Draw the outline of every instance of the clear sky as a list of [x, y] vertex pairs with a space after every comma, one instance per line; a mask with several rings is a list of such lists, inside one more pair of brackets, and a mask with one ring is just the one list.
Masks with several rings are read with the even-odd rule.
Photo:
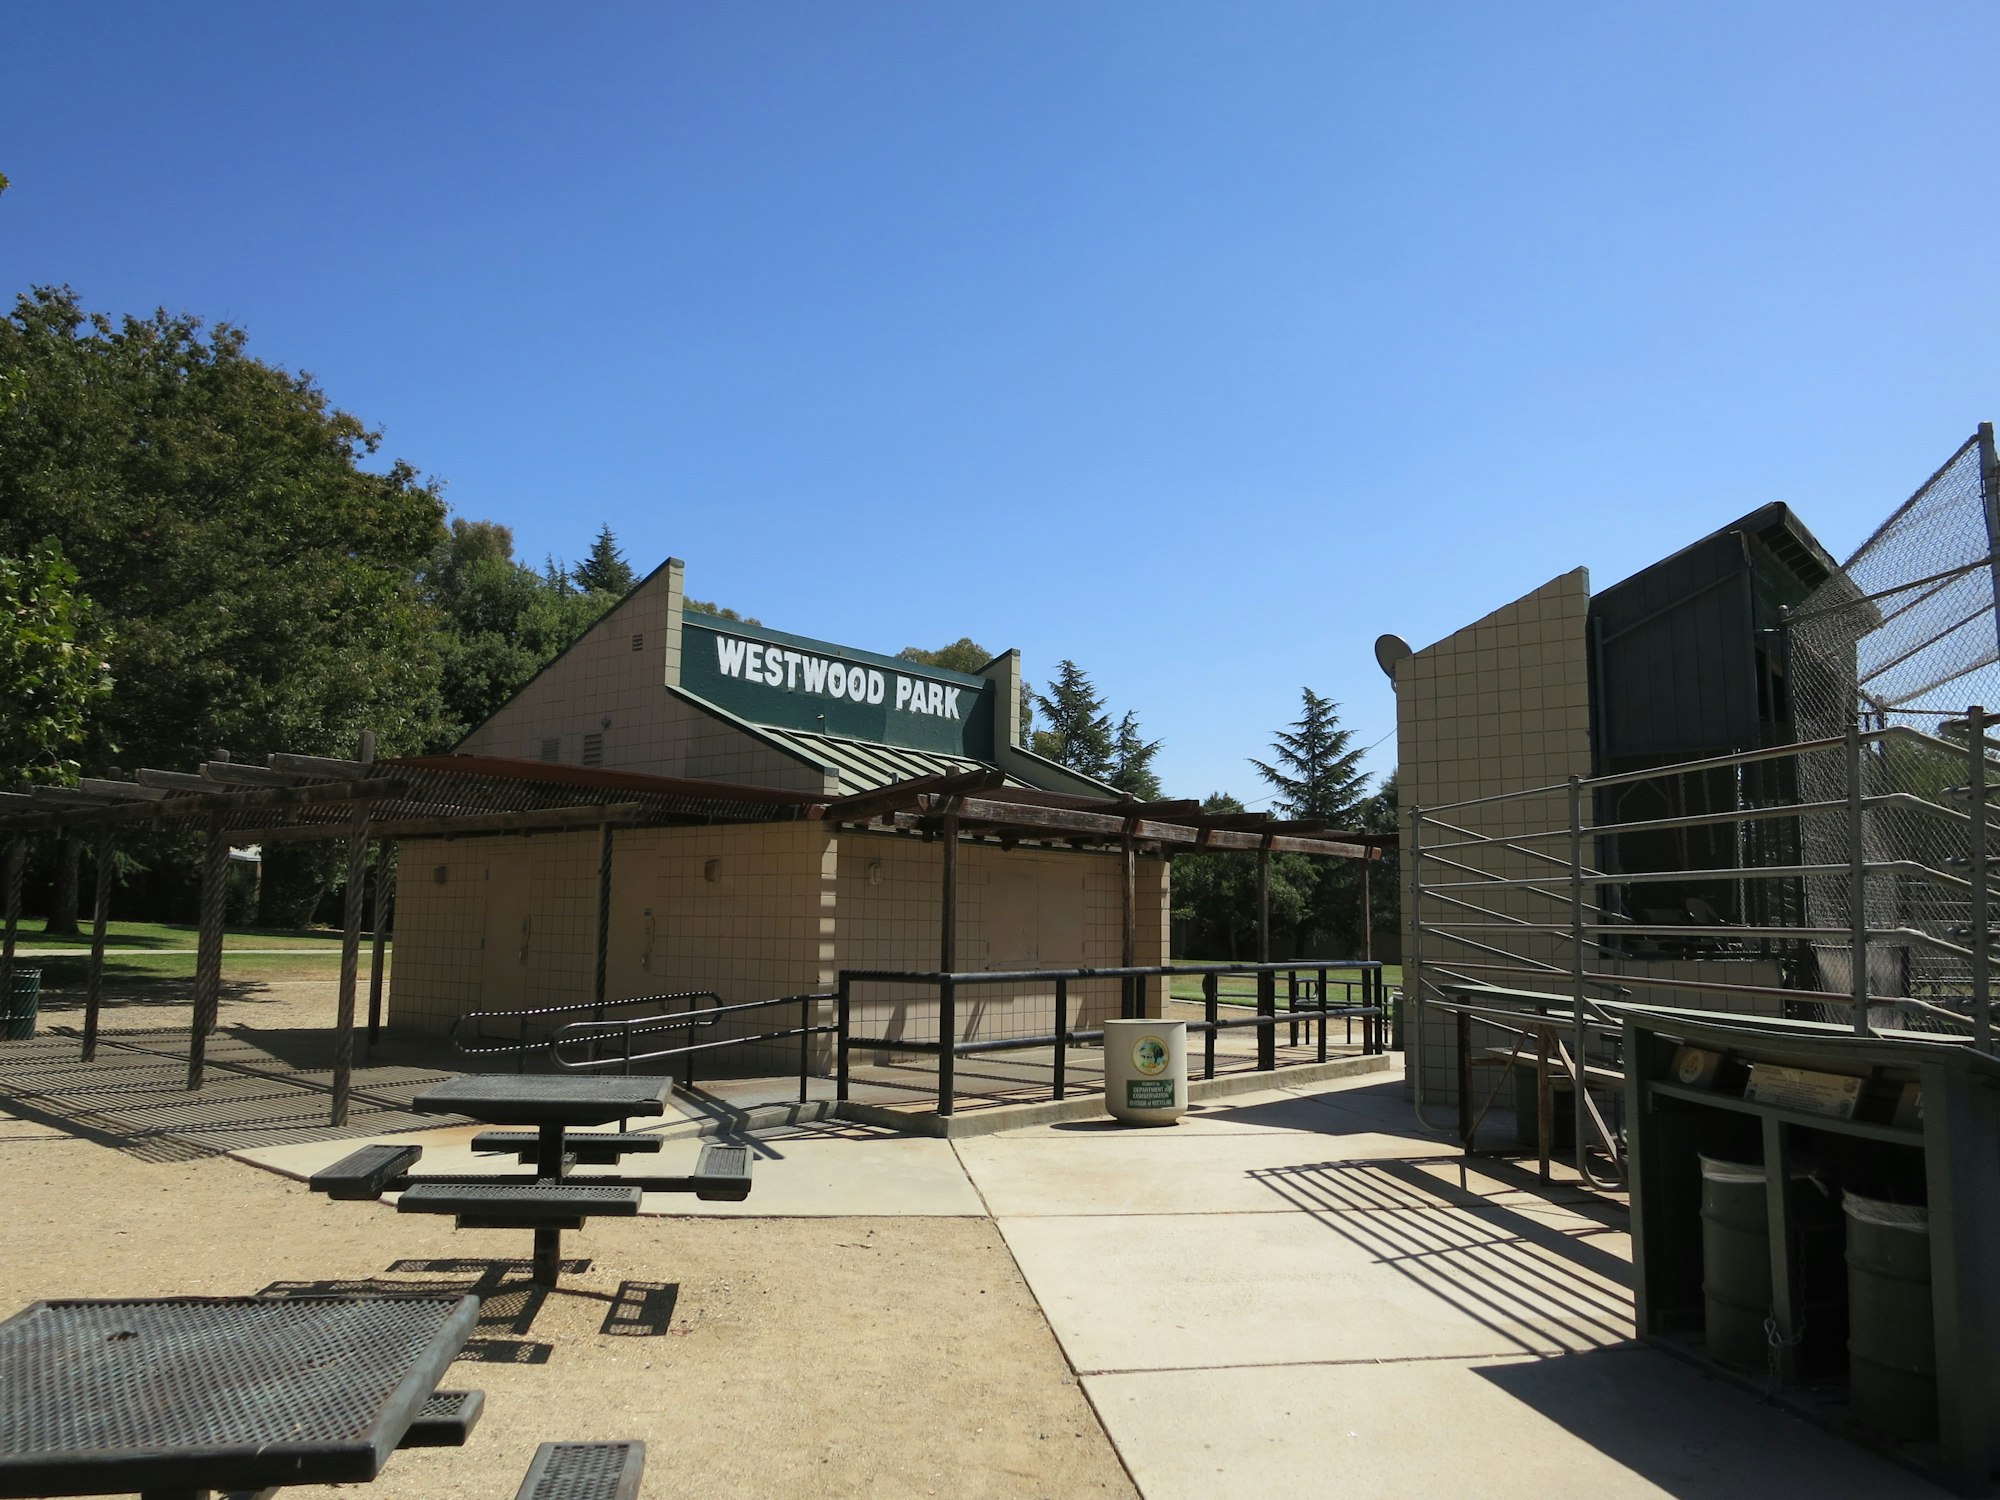
[[1995, 9], [1989, 4], [1182, 3], [1178, 0], [869, 3], [106, 5], [14, 6], [0, 32], [0, 287], [67, 282], [100, 311], [182, 310], [241, 324], [261, 358], [314, 373], [336, 403], [384, 430], [384, 450], [444, 479], [457, 512], [511, 524], [523, 555], [578, 557], [608, 521], [635, 566], [685, 557], [689, 589], [791, 631], [884, 651], [959, 638], [1021, 648], [1032, 680], [1070, 656], [1164, 745], [1159, 765], [1171, 794], [1264, 796], [1246, 762], [1297, 709], [1301, 684], [1338, 700], [1359, 745], [1391, 735], [1394, 703], [1370, 647], [1387, 630], [1422, 646], [1576, 564], [1603, 586], [1767, 501], [1784, 499], [1842, 557], [2000, 404], [1996, 375]]

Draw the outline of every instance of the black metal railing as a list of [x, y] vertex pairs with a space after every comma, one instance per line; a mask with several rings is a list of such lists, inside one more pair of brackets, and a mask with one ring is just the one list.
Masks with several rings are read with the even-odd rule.
[[[1361, 1020], [1363, 1053], [1384, 1051], [1384, 988], [1381, 962], [1314, 962], [1308, 963], [1212, 964], [1019, 971], [925, 972], [846, 970], [839, 972], [836, 1019], [836, 1099], [850, 1097], [851, 1055], [856, 1048], [937, 1058], [937, 1114], [948, 1117], [955, 1109], [955, 1060], [966, 1055], [1053, 1048], [1052, 1092], [1060, 1100], [1068, 1092], [1067, 1053], [1073, 1045], [1102, 1041], [1102, 1029], [1074, 1029], [1069, 1025], [1071, 983], [1118, 979], [1126, 998], [1120, 1009], [1133, 1015], [1138, 984], [1149, 978], [1203, 978], [1205, 1019], [1187, 1022], [1189, 1030], [1204, 1035], [1203, 1078], [1215, 1076], [1215, 1039], [1219, 1032], [1240, 1027], [1258, 1027], [1256, 1070], [1277, 1069], [1276, 1026], [1290, 1025], [1295, 1046], [1300, 1025], [1319, 1024], [1318, 1059], [1327, 1059], [1327, 1025], [1332, 1019]], [[1054, 985], [1054, 1026], [1049, 1033], [965, 1041], [958, 1036], [957, 992], [961, 987], [996, 985]], [[854, 987], [875, 984], [934, 986], [938, 1016], [937, 1041], [853, 1034]], [[1221, 980], [1226, 976], [1255, 977], [1255, 1015], [1222, 1016]], [[1278, 1010], [1278, 976], [1288, 975], [1288, 1010]], [[1342, 1005], [1330, 1003], [1335, 984], [1346, 986]], [[1354, 973], [1352, 980], [1330, 978], [1335, 973]]]
[[[797, 1073], [800, 1104], [807, 1102], [811, 1037], [835, 1034], [836, 1024], [812, 1022], [812, 1006], [838, 998], [832, 991], [713, 1006], [702, 1009], [615, 1019], [584, 1019], [567, 1024], [546, 1043], [556, 1066], [572, 1071], [619, 1066], [628, 1074], [633, 1064], [680, 1058], [685, 1066], [681, 1086], [694, 1088], [697, 1055], [703, 1051], [797, 1039], [798, 1047]], [[798, 1006], [798, 1025], [770, 1031], [732, 1034], [712, 1040], [684, 1042], [637, 1053], [633, 1049], [635, 1040], [714, 1025], [721, 1017], [786, 1006]], [[588, 1048], [589, 1057], [569, 1056], [571, 1049]], [[607, 1055], [604, 1050], [606, 1040], [615, 1040], [619, 1046]]]
[[[448, 1035], [453, 1046], [463, 1055], [471, 1057], [515, 1056], [518, 1067], [524, 1068], [528, 1057], [551, 1047], [555, 1039], [570, 1022], [556, 1019], [563, 1017], [599, 1022], [611, 1019], [607, 1013], [644, 1007], [650, 1020], [669, 1015], [660, 1008], [672, 1002], [688, 1002], [681, 1015], [693, 1014], [695, 1000], [720, 1001], [713, 991], [663, 993], [612, 1001], [581, 1002], [545, 1007], [464, 1013], [454, 1021]], [[488, 1031], [489, 1025], [499, 1028], [497, 1035]]]

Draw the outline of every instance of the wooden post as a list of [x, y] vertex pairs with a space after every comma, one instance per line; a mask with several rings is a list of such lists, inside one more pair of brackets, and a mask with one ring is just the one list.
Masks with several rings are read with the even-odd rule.
[[106, 826], [98, 832], [94, 858], [94, 898], [92, 944], [87, 973], [85, 1014], [82, 1061], [95, 1061], [101, 1006], [102, 975], [113, 867], [113, 830]]
[[[956, 908], [958, 817], [954, 810], [942, 818], [942, 894], [939, 968], [942, 974], [949, 975], [956, 969], [955, 923]], [[955, 1091], [955, 1045], [956, 1041], [955, 984], [950, 978], [943, 978], [939, 985], [938, 1114], [949, 1115], [953, 1112]]]
[[1258, 849], [1258, 962], [1265, 963], [1270, 961], [1269, 902], [1269, 867], [1270, 853], [1267, 840], [1266, 846]]
[[186, 1087], [192, 1091], [202, 1088], [207, 1037], [217, 1023], [228, 846], [223, 816], [215, 813], [209, 821], [202, 868], [197, 959]]
[[1370, 876], [1370, 859], [1365, 857], [1361, 860], [1363, 961], [1372, 961], [1372, 900]]
[[18, 931], [21, 912], [26, 836], [17, 836], [9, 841], [4, 872], [4, 939], [0, 941], [0, 1004], [8, 1016], [12, 1014]]
[[[1128, 831], [1121, 840], [1122, 872], [1121, 892], [1122, 902], [1122, 933], [1121, 966], [1127, 968], [1136, 967], [1136, 849], [1132, 834]], [[1140, 988], [1142, 981], [1129, 977], [1122, 982], [1123, 1003], [1121, 1013], [1128, 1018], [1139, 1018], [1144, 1012]]]
[[609, 928], [611, 917], [613, 855], [614, 830], [608, 821], [601, 828], [600, 856], [598, 876], [597, 917], [593, 995], [594, 1001], [601, 1007], [606, 997]]
[[349, 841], [330, 1120], [333, 1127], [344, 1127], [348, 1122], [352, 1069], [358, 953], [369, 837], [369, 809], [365, 803], [355, 814]]
[[376, 872], [372, 924], [372, 941], [367, 1036], [368, 1049], [371, 1056], [378, 1040], [382, 1017], [382, 1006], [385, 972], [387, 914], [395, 879], [394, 855], [397, 841], [384, 838], [377, 842]]

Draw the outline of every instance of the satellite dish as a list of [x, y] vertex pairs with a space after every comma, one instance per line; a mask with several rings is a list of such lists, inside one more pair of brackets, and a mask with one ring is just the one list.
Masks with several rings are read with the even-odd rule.
[[1375, 658], [1382, 670], [1394, 681], [1396, 668], [1399, 663], [1413, 654], [1413, 649], [1406, 640], [1395, 634], [1391, 633], [1379, 636], [1374, 645]]

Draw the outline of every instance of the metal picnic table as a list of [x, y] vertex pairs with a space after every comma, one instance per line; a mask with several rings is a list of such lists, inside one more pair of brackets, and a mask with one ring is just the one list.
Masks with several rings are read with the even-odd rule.
[[139, 1494], [146, 1500], [195, 1500], [211, 1491], [371, 1481], [406, 1436], [476, 1324], [476, 1296], [332, 1296], [62, 1300], [37, 1302], [0, 1325], [0, 1497]]

